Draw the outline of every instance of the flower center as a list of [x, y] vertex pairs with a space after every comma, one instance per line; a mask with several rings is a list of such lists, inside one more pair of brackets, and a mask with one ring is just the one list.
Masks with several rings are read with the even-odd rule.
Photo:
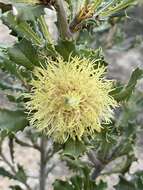
[[78, 97], [70, 96], [72, 97], [69, 96], [64, 98], [64, 103], [67, 108], [74, 108], [78, 106], [80, 102], [80, 99]]

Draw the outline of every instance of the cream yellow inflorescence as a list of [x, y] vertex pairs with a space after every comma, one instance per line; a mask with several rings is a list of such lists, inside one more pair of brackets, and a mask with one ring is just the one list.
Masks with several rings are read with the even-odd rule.
[[64, 143], [68, 138], [77, 139], [81, 140], [83, 136], [92, 136], [96, 132], [100, 132], [102, 127], [101, 126], [101, 122], [109, 123], [111, 118], [113, 114], [113, 110], [117, 105], [116, 101], [108, 93], [112, 91], [112, 81], [108, 80], [104, 78], [105, 71], [105, 67], [94, 68], [95, 66], [94, 62], [84, 58], [75, 57], [70, 60], [65, 62], [60, 56], [57, 61], [49, 60], [47, 64], [47, 68], [36, 68], [34, 72], [35, 77], [30, 84], [33, 86], [32, 91], [28, 96], [30, 99], [27, 103], [27, 108], [29, 111], [29, 115], [30, 123], [44, 133], [53, 138], [53, 140], [60, 143]]

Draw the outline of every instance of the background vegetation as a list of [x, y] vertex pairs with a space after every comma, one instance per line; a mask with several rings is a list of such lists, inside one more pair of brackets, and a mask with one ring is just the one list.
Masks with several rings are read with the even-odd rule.
[[[112, 187], [117, 190], [139, 190], [143, 189], [143, 173], [141, 169], [140, 171], [142, 158], [142, 117], [143, 99], [142, 88], [136, 88], [137, 83], [143, 76], [143, 70], [139, 67], [134, 69], [129, 79], [125, 84], [119, 80], [115, 84], [115, 88], [111, 95], [119, 102], [120, 106], [115, 112], [115, 117], [110, 125], [105, 125], [104, 130], [93, 139], [84, 139], [84, 142], [68, 140], [64, 145], [54, 143], [45, 135], [38, 132], [29, 125], [25, 108], [25, 102], [27, 101], [22, 94], [31, 90], [30, 83], [32, 76], [32, 72], [36, 65], [40, 67], [45, 64], [46, 57], [50, 57], [54, 60], [59, 53], [66, 61], [71, 54], [96, 60], [96, 65], [106, 65], [110, 69], [108, 61], [113, 54], [110, 50], [117, 50], [121, 52], [131, 51], [130, 49], [142, 47], [142, 34], [139, 28], [143, 21], [136, 22], [137, 18], [135, 10], [143, 9], [138, 7], [138, 3], [133, 0], [102, 0], [94, 1], [94, 9], [93, 13], [83, 8], [92, 1], [69, 0], [65, 1], [61, 0], [51, 0], [47, 1], [29, 0], [15, 0], [7, 2], [0, 3], [1, 11], [1, 19], [3, 23], [11, 29], [11, 33], [15, 38], [14, 44], [0, 44], [0, 128], [1, 132], [0, 137], [0, 158], [2, 163], [0, 169], [0, 175], [16, 181], [15, 185], [8, 187], [12, 190], [30, 190], [35, 189], [46, 190], [46, 181], [57, 165], [50, 160], [55, 159], [55, 155], [59, 155], [58, 159], [65, 163], [68, 168], [68, 176], [62, 180], [57, 179], [53, 182], [53, 190], [102, 190], [111, 189], [110, 184], [114, 175], [119, 179]], [[18, 143], [22, 150], [25, 146], [36, 150], [40, 156], [39, 162], [40, 167], [39, 174], [36, 178], [39, 182], [34, 186], [32, 185], [33, 179], [21, 164], [16, 162], [15, 147]], [[47, 23], [45, 12], [45, 8], [53, 10], [57, 13], [57, 22], [52, 23], [51, 27], [55, 27], [53, 32], [57, 31], [55, 38], [50, 32], [50, 27]], [[138, 23], [136, 33], [127, 29], [131, 22]], [[6, 157], [6, 152], [2, 149], [6, 138], [9, 146], [8, 150], [10, 156]], [[109, 78], [113, 78], [117, 65], [112, 63], [113, 73], [109, 72]], [[22, 132], [24, 138], [20, 137], [18, 132]], [[133, 173], [132, 172], [134, 165], [138, 165]], [[24, 160], [30, 151], [27, 151]], [[84, 14], [79, 14], [82, 10]]]

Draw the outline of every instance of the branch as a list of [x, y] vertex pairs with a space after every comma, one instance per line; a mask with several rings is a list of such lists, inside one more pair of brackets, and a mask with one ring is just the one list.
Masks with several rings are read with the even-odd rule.
[[93, 181], [94, 180], [99, 176], [101, 172], [104, 167], [104, 166], [101, 162], [101, 161], [97, 159], [95, 153], [92, 152], [94, 151], [91, 151], [87, 153], [89, 159], [94, 165], [95, 170], [93, 171], [92, 176]]
[[70, 39], [72, 38], [72, 34], [69, 29], [69, 25], [67, 21], [66, 13], [64, 7], [63, 3], [64, 4], [63, 0], [55, 0], [55, 8], [57, 12], [57, 16], [58, 22], [60, 33], [62, 39]]
[[[10, 168], [14, 175], [18, 174], [17, 173], [14, 167], [7, 159], [3, 153], [1, 152], [0, 154], [2, 159]], [[23, 181], [19, 181], [24, 184], [27, 189], [28, 190], [32, 190], [29, 185], [25, 182]]]
[[16, 171], [14, 167], [7, 159], [3, 153], [1, 151], [1, 155], [0, 155], [2, 159], [9, 167], [14, 174], [16, 173]]
[[47, 177], [51, 171], [55, 168], [56, 164], [54, 164], [48, 168], [46, 174]]
[[111, 27], [107, 36], [106, 43], [106, 47], [108, 48], [112, 48], [115, 34], [117, 32], [117, 28], [118, 28], [117, 24], [116, 24]]
[[40, 167], [40, 190], [45, 190], [46, 188], [46, 151], [47, 141], [46, 137], [42, 136], [44, 137], [41, 137], [41, 148], [40, 146], [41, 150], [41, 154]]
[[30, 148], [34, 148], [39, 151], [40, 151], [40, 147], [36, 144], [34, 144], [32, 145], [27, 143], [20, 140], [15, 136], [14, 139], [15, 137], [15, 142], [21, 145], [22, 146], [29, 147]]

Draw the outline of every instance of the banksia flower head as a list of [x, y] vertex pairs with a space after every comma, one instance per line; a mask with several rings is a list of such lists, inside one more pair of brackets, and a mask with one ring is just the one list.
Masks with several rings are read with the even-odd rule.
[[32, 92], [27, 96], [31, 99], [27, 103], [27, 107], [30, 113], [30, 120], [31, 124], [51, 137], [57, 142], [64, 143], [68, 138], [77, 139], [81, 140], [83, 136], [92, 136], [95, 132], [100, 132], [102, 127], [101, 126], [101, 122], [109, 123], [112, 116], [112, 109], [117, 105], [115, 101], [109, 94], [112, 89], [112, 81], [106, 79], [102, 76], [105, 72], [105, 67], [95, 68], [94, 62], [87, 59], [82, 59], [75, 56], [71, 61], [65, 62], [60, 56], [57, 61], [48, 60], [47, 68], [36, 68], [34, 73], [35, 77], [32, 81], [32, 85], [33, 87]]

